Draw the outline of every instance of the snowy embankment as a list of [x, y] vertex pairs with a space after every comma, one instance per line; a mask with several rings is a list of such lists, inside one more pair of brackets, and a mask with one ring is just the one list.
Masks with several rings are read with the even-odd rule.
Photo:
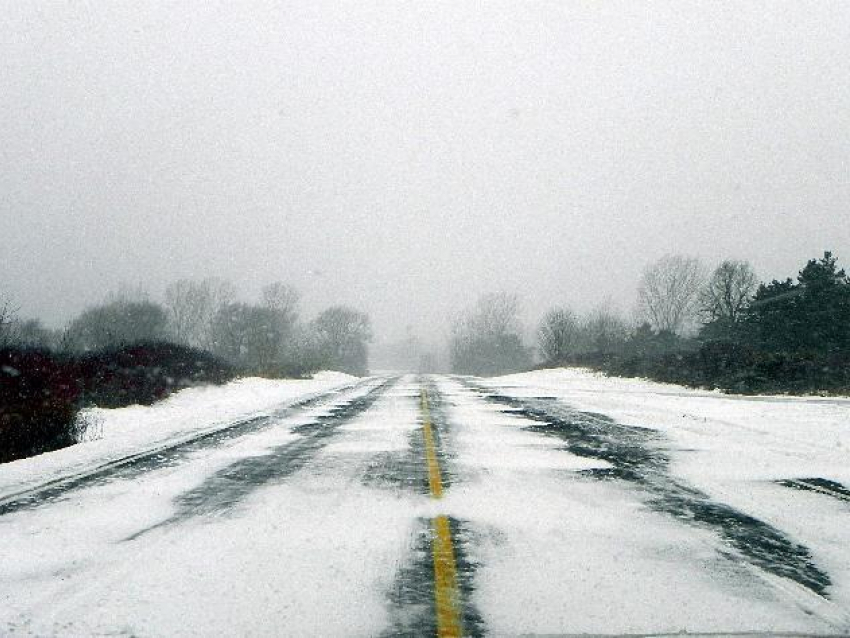
[[[377, 389], [386, 381], [375, 377], [296, 412], [272, 419], [273, 425], [199, 449], [175, 462], [117, 479], [99, 482], [37, 508], [26, 508], [0, 517], [0, 635], [40, 636], [376, 636], [388, 625], [386, 598], [416, 528], [417, 500], [377, 479], [362, 480], [368, 471], [380, 476], [393, 469], [392, 454], [403, 454], [418, 425], [418, 388], [409, 382], [384, 392]], [[261, 381], [245, 380], [232, 393], [255, 414], [262, 402], [274, 407], [285, 391]], [[321, 391], [352, 378], [323, 376], [316, 380]], [[304, 396], [310, 385], [299, 383], [288, 395]]]
[[539, 396], [541, 392], [551, 395], [579, 410], [604, 414], [618, 422], [662, 431], [689, 451], [676, 457], [681, 473], [694, 473], [694, 478], [731, 478], [757, 480], [777, 480], [792, 477], [818, 476], [844, 483], [850, 482], [850, 398], [794, 397], [781, 395], [755, 396], [724, 394], [718, 391], [704, 391], [638, 379], [611, 377], [584, 369], [573, 368], [537, 371], [491, 379], [488, 384], [509, 390], [515, 396]]
[[152, 406], [132, 406], [115, 409], [90, 408], [82, 413], [94, 426], [84, 442], [52, 452], [0, 465], [0, 498], [61, 477], [85, 471], [94, 466], [216, 429], [249, 416], [260, 416], [286, 404], [314, 394], [351, 384], [357, 378], [336, 372], [320, 372], [308, 380], [273, 380], [258, 378], [242, 378], [222, 386], [204, 386], [185, 389]]
[[847, 524], [850, 502], [836, 496], [805, 489], [794, 489], [781, 481], [811, 478], [827, 479], [850, 487], [850, 398], [730, 395], [641, 380], [610, 377], [583, 369], [552, 369], [488, 379], [485, 384], [506, 394], [521, 397], [551, 396], [578, 410], [606, 415], [619, 423], [653, 429], [663, 433], [672, 476], [708, 495], [712, 499], [766, 522], [811, 550], [815, 563], [824, 568], [832, 580], [829, 596], [839, 609], [850, 610], [850, 563], [847, 550], [850, 545], [850, 528]]

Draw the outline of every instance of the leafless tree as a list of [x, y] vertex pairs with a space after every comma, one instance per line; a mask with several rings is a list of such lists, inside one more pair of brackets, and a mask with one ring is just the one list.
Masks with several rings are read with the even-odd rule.
[[366, 374], [368, 365], [368, 343], [372, 338], [371, 322], [366, 314], [345, 306], [335, 306], [322, 311], [312, 323], [325, 366], [354, 374]]
[[151, 301], [151, 296], [147, 287], [141, 283], [130, 283], [125, 281], [120, 283], [116, 289], [109, 292], [104, 299], [104, 304], [138, 303]]
[[173, 338], [180, 343], [184, 343], [195, 347], [208, 349], [212, 347], [212, 328], [214, 319], [221, 308], [231, 303], [235, 296], [235, 290], [228, 281], [216, 278], [207, 278], [202, 280], [181, 279], [169, 285], [165, 292], [165, 304], [169, 317], [169, 328]]
[[11, 300], [0, 296], [0, 347], [5, 347], [11, 345], [15, 340], [17, 308], [12, 304]]
[[56, 334], [52, 331], [44, 327], [40, 321], [36, 319], [31, 319], [19, 322], [16, 332], [15, 341], [20, 345], [25, 347], [51, 349], [54, 345], [56, 340]]
[[525, 369], [530, 363], [529, 351], [523, 344], [520, 316], [520, 303], [517, 295], [503, 292], [487, 294], [481, 297], [473, 308], [465, 314], [461, 315], [453, 322], [450, 343], [451, 366], [454, 371], [466, 374], [489, 375]]
[[70, 321], [63, 326], [63, 327], [56, 331], [55, 339], [53, 345], [55, 350], [60, 353], [69, 354], [73, 353], [76, 349], [76, 345], [74, 335], [74, 321]]
[[166, 307], [169, 317], [169, 329], [173, 338], [179, 343], [198, 345], [199, 337], [207, 317], [208, 296], [202, 283], [187, 279], [182, 279], [171, 284], [166, 288], [164, 298]]
[[112, 297], [113, 301], [87, 309], [74, 320], [68, 329], [66, 347], [79, 351], [94, 351], [136, 343], [162, 341], [166, 338], [167, 318], [165, 310], [157, 304], [150, 301], [127, 301], [117, 297]]
[[278, 359], [283, 366], [289, 368], [299, 368], [295, 355], [296, 349], [294, 341], [295, 329], [298, 322], [298, 308], [301, 294], [293, 286], [280, 282], [275, 282], [266, 286], [262, 290], [262, 306], [272, 312], [277, 319], [281, 341], [278, 348]]
[[679, 255], [667, 255], [645, 268], [641, 280], [638, 292], [639, 300], [639, 311], [642, 317], [650, 323], [654, 329], [682, 335], [692, 323], [696, 315], [699, 293], [704, 281], [704, 269], [698, 259]]
[[725, 260], [714, 271], [710, 278], [700, 292], [699, 299], [700, 310], [707, 321], [727, 320], [733, 323], [737, 321], [749, 302], [757, 287], [758, 280], [754, 270], [748, 262], [741, 261]]
[[546, 362], [564, 362], [569, 356], [574, 354], [579, 350], [582, 333], [580, 322], [571, 310], [564, 308], [554, 308], [546, 313], [538, 327], [537, 336], [541, 355]]
[[267, 308], [240, 303], [231, 303], [221, 307], [213, 318], [211, 334], [214, 353], [246, 371], [253, 373], [274, 374], [278, 363], [278, 353], [282, 339], [279, 319], [275, 312]]
[[520, 318], [520, 303], [518, 295], [511, 293], [499, 292], [484, 295], [478, 301], [471, 319], [475, 329], [479, 334], [495, 335], [512, 333], [520, 335], [522, 328]]
[[280, 357], [281, 369], [286, 374], [298, 376], [308, 374], [319, 370], [328, 365], [326, 355], [322, 352], [323, 346], [320, 337], [313, 323], [305, 324], [298, 322], [293, 327]]
[[283, 321], [287, 326], [291, 326], [296, 322], [298, 315], [298, 307], [301, 296], [297, 289], [290, 285], [280, 282], [275, 282], [266, 286], [262, 290], [262, 302], [264, 306], [279, 314]]
[[602, 304], [589, 313], [586, 317], [582, 326], [584, 335], [584, 347], [591, 351], [604, 354], [609, 354], [616, 351], [623, 345], [629, 334], [629, 326], [625, 320], [607, 304]]

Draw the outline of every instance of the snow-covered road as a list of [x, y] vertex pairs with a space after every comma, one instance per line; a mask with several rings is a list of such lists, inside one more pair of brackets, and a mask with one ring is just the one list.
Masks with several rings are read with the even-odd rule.
[[374, 377], [360, 381], [339, 376], [312, 382], [249, 382], [178, 395], [156, 407], [103, 411], [104, 437], [59, 452], [0, 466], [0, 635], [73, 636], [100, 635], [151, 636], [337, 636], [579, 634], [656, 634], [688, 632], [844, 635], [850, 628], [850, 505], [840, 486], [850, 485], [850, 400], [734, 397], [633, 380], [611, 379], [579, 370], [555, 370], [485, 380], [439, 376]]

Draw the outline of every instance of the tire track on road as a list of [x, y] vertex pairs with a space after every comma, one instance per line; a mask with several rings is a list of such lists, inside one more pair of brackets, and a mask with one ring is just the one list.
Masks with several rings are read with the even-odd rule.
[[722, 503], [714, 501], [707, 495], [674, 479], [669, 472], [670, 458], [659, 448], [664, 439], [661, 434], [652, 430], [619, 424], [604, 415], [580, 412], [549, 398], [521, 398], [507, 395], [460, 377], [459, 382], [488, 401], [502, 406], [505, 413], [521, 416], [537, 423], [527, 429], [562, 439], [571, 453], [588, 458], [603, 460], [611, 464], [612, 469], [587, 471], [583, 474], [602, 479], [622, 480], [640, 486], [650, 495], [649, 506], [656, 510], [670, 515], [688, 524], [698, 525], [712, 530], [732, 548], [727, 554], [731, 560], [743, 559], [770, 574], [791, 580], [823, 599], [829, 600], [828, 589], [832, 583], [828, 574], [815, 564], [811, 551], [803, 545], [793, 541], [779, 530], [762, 521]]
[[301, 469], [328, 443], [342, 425], [369, 409], [381, 395], [397, 382], [398, 378], [391, 378], [372, 388], [367, 392], [331, 409], [328, 414], [319, 416], [312, 422], [294, 427], [291, 432], [302, 435], [300, 439], [273, 448], [265, 454], [243, 458], [219, 470], [204, 480], [202, 484], [174, 498], [176, 512], [167, 519], [132, 535], [125, 540], [134, 540], [153, 530], [176, 524], [198, 516], [222, 514], [232, 509], [254, 491], [268, 484], [285, 479]]
[[245, 418], [175, 440], [171, 440], [146, 450], [119, 458], [0, 497], [0, 516], [23, 510], [41, 506], [64, 497], [69, 492], [103, 484], [112, 480], [132, 477], [145, 472], [175, 465], [191, 454], [207, 447], [217, 446], [240, 437], [257, 432], [283, 419], [337, 397], [342, 393], [353, 392], [375, 380], [365, 379], [358, 382], [285, 403], [271, 412]]
[[810, 491], [822, 494], [845, 502], [850, 503], [850, 489], [839, 483], [827, 479], [819, 478], [800, 478], [798, 479], [788, 479], [776, 481], [781, 485], [794, 489]]
[[[413, 560], [401, 569], [389, 597], [392, 604], [390, 628], [381, 636], [436, 636], [443, 637], [466, 636], [482, 636], [484, 631], [482, 618], [471, 601], [475, 565], [468, 561], [463, 545], [469, 538], [464, 522], [437, 509], [433, 516], [419, 519], [412, 546]], [[436, 505], [451, 488], [454, 475], [447, 466], [452, 457], [446, 448], [448, 431], [454, 424], [447, 423], [443, 407], [443, 397], [431, 380], [420, 380], [419, 406], [421, 426], [411, 440], [411, 453], [416, 456], [415, 482], [404, 481], [403, 485], [413, 485], [418, 493], [429, 496]]]

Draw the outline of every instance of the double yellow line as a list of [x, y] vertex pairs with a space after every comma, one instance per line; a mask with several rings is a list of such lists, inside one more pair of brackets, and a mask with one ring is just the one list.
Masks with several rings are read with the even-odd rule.
[[[444, 514], [432, 519], [432, 547], [437, 625], [437, 635], [442, 638], [459, 637], [463, 634], [460, 616], [460, 602], [456, 564], [449, 520]], [[423, 422], [423, 429], [430, 494], [433, 499], [442, 499], [443, 489], [435, 442], [427, 392], [423, 387], [420, 396], [420, 404]]]

